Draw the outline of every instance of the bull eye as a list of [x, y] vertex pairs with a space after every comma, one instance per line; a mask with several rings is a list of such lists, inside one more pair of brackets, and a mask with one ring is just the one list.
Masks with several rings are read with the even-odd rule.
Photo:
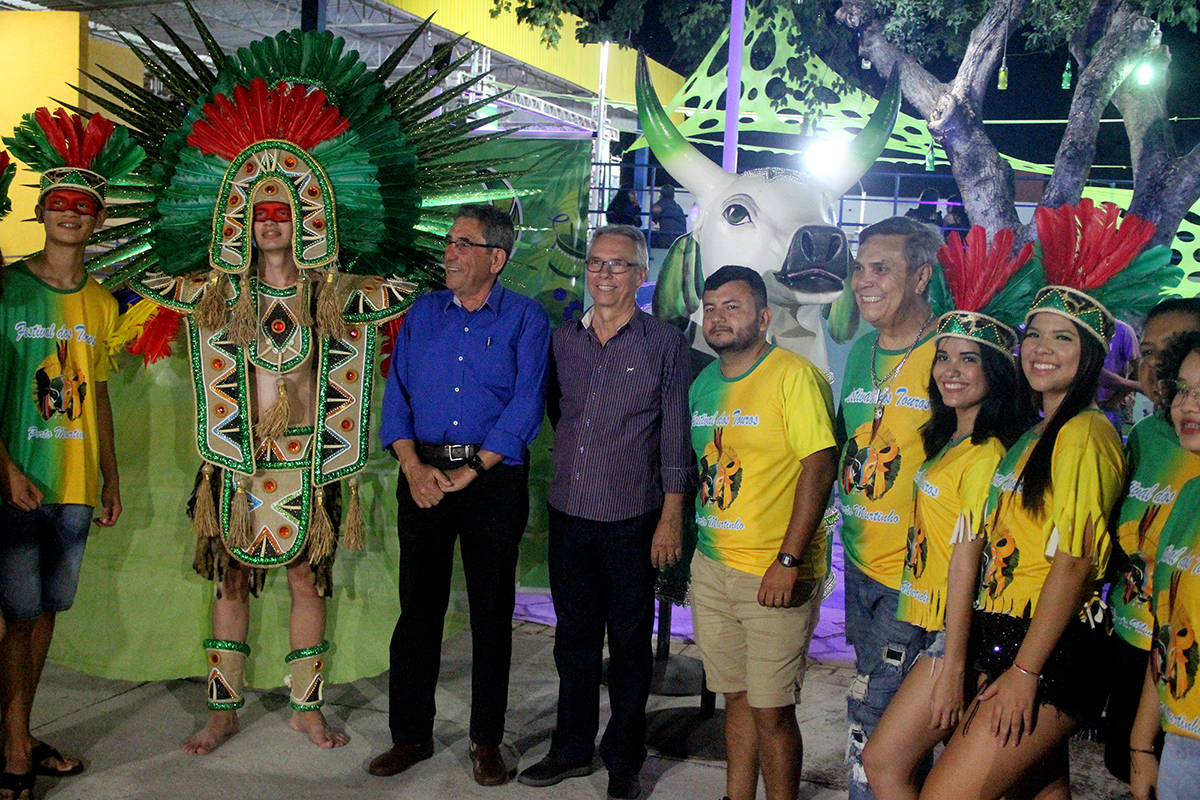
[[724, 219], [732, 225], [741, 225], [751, 221], [751, 216], [749, 211], [744, 205], [737, 203], [733, 203], [724, 209], [723, 215]]

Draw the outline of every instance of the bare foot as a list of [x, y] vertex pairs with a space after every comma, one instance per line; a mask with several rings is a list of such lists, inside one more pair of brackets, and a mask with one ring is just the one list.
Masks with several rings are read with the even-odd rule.
[[206, 755], [219, 747], [225, 740], [239, 731], [239, 725], [236, 711], [215, 711], [210, 716], [204, 727], [180, 744], [181, 749], [186, 753], [196, 755]]
[[290, 723], [293, 730], [307, 734], [311, 741], [324, 749], [329, 749], [343, 746], [349, 742], [350, 738], [343, 732], [337, 732], [330, 728], [320, 710], [310, 711], [294, 711]]

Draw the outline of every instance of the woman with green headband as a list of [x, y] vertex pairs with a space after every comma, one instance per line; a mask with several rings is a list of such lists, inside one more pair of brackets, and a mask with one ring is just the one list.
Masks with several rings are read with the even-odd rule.
[[990, 249], [983, 228], [976, 227], [967, 235], [965, 246], [956, 231], [937, 254], [958, 309], [940, 318], [928, 387], [932, 417], [921, 429], [926, 460], [916, 475], [914, 522], [909, 532], [896, 617], [927, 631], [927, 646], [891, 701], [864, 749], [863, 760], [869, 784], [876, 800], [916, 800], [929, 755], [952, 733], [975, 683], [966, 660], [971, 611], [984, 539], [979, 536], [984, 505], [996, 466], [1031, 421], [1016, 409], [1017, 378], [1012, 354], [1016, 346], [1016, 332], [993, 314], [1015, 322], [1028, 306], [1036, 286], [1025, 269], [1020, 279], [1012, 280], [1030, 258], [1030, 245], [1012, 257], [1013, 232], [1000, 231]]

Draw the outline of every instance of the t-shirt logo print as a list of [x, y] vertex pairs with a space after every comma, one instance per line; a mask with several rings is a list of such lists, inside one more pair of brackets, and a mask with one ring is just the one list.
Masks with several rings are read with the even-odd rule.
[[43, 420], [49, 420], [54, 414], [62, 414], [70, 420], [78, 419], [83, 414], [83, 401], [86, 396], [87, 385], [81, 378], [72, 358], [68, 352], [67, 343], [59, 341], [56, 354], [45, 358], [36, 370], [33, 383], [33, 399]]
[[985, 548], [984, 557], [982, 582], [992, 600], [1000, 597], [1011, 583], [1020, 560], [1020, 552], [1013, 537], [1006, 532]]
[[702, 505], [715, 504], [719, 510], [724, 510], [731, 506], [738, 494], [742, 482], [743, 472], [740, 458], [732, 447], [722, 447], [723, 428], [716, 427], [713, 434], [713, 441], [706, 446], [700, 465], [701, 482], [700, 495]]
[[[1125, 576], [1125, 585], [1122, 596], [1123, 602], [1128, 604], [1134, 601], [1145, 603], [1149, 598], [1148, 588], [1153, 582], [1153, 567], [1147, 563], [1145, 555], [1141, 552], [1134, 552], [1120, 570]], [[1154, 504], [1148, 506], [1137, 524], [1137, 535], [1139, 548], [1143, 546], [1148, 532], [1161, 509], [1161, 505]]]
[[1170, 617], [1170, 625], [1157, 626], [1155, 648], [1160, 659], [1155, 671], [1160, 674], [1165, 667], [1166, 673], [1166, 686], [1172, 697], [1179, 699], [1185, 697], [1194, 685], [1200, 661], [1200, 647], [1196, 640], [1194, 627], [1184, 610], [1177, 601], [1178, 585], [1181, 573], [1172, 574], [1169, 592], [1170, 601], [1164, 607], [1160, 602], [1160, 609], [1166, 610]]
[[[862, 437], [870, 443], [860, 449], [858, 434], [847, 443], [840, 472], [843, 493], [862, 492], [869, 500], [879, 500], [891, 489], [900, 470], [902, 461], [898, 444], [886, 429], [881, 429], [874, 438]], [[868, 424], [860, 427], [860, 433], [869, 428]]]
[[923, 529], [914, 525], [909, 527], [907, 540], [906, 557], [907, 565], [915, 578], [920, 578], [923, 574], [927, 562], [928, 550], [928, 542]]

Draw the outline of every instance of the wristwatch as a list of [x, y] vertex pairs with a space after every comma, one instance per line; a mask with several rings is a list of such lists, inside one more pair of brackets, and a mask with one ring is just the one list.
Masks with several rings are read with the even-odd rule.
[[799, 560], [797, 557], [787, 553], [780, 552], [777, 556], [777, 560], [783, 567], [788, 568], [798, 567]]
[[481, 458], [476, 452], [466, 458], [466, 464], [482, 476], [486, 470]]

